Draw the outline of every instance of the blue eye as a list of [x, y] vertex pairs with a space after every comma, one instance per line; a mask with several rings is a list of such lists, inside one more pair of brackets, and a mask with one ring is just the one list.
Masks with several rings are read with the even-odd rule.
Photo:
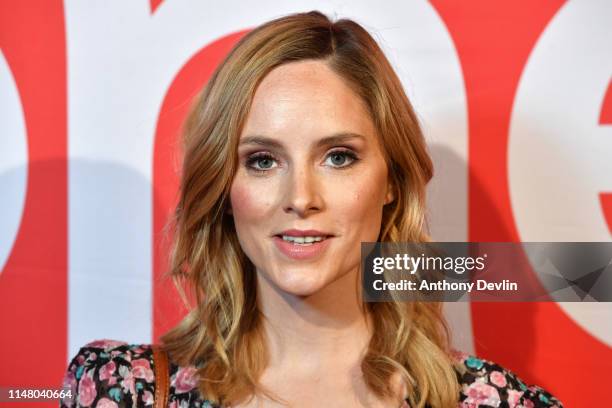
[[246, 166], [250, 169], [260, 172], [264, 172], [269, 169], [273, 168], [273, 164], [277, 161], [274, 157], [268, 153], [257, 153], [248, 157], [246, 162]]
[[344, 168], [354, 164], [358, 159], [356, 155], [353, 151], [349, 150], [337, 150], [329, 153], [327, 157], [333, 167]]
[[[277, 167], [278, 167], [278, 160], [271, 154], [267, 152], [258, 152], [247, 157], [245, 165], [248, 169], [257, 173], [265, 173]], [[347, 168], [359, 160], [359, 159], [353, 150], [343, 149], [329, 152], [325, 161], [326, 165], [333, 167], [331, 168], [342, 169]]]
[[272, 168], [273, 160], [273, 159], [263, 157], [265, 158], [257, 158], [255, 162], [256, 163], [258, 163], [260, 168], [267, 169]]

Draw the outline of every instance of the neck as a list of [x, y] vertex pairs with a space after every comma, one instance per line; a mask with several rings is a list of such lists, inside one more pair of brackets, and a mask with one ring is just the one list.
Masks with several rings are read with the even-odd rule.
[[[300, 367], [306, 371], [317, 370], [327, 366], [344, 366], [351, 367], [358, 366], [367, 348], [371, 334], [371, 329], [367, 318], [362, 309], [360, 293], [358, 289], [358, 269], [350, 272], [313, 295], [307, 296], [295, 296], [282, 291], [257, 274], [258, 305], [263, 316], [264, 329], [270, 358], [268, 367]], [[346, 290], [353, 287], [356, 290]]]

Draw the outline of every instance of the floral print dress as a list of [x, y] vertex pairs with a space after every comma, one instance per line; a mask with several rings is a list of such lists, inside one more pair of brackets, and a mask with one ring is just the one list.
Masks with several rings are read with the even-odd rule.
[[[153, 406], [155, 391], [154, 364], [151, 346], [132, 344], [110, 340], [99, 340], [88, 344], [81, 348], [69, 365], [64, 380], [64, 387], [71, 390], [72, 398], [64, 398], [59, 405], [63, 408], [87, 407], [102, 408], [135, 407]], [[459, 352], [456, 356], [459, 363], [455, 368], [461, 387], [457, 407], [462, 408], [493, 407], [516, 408], [536, 408], [540, 407], [561, 408], [562, 404], [553, 396], [541, 388], [527, 385], [509, 371], [494, 363]], [[197, 387], [198, 381], [195, 367], [180, 367], [170, 363], [170, 386], [168, 398], [168, 408], [219, 408], [201, 396]], [[404, 407], [409, 408], [408, 402], [404, 402]]]

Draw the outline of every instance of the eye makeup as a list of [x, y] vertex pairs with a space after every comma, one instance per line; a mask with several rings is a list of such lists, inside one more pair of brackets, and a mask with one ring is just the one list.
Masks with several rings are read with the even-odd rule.
[[[278, 164], [274, 167], [274, 162], [278, 163], [279, 162], [275, 155], [268, 151], [261, 151], [249, 154], [248, 153], [244, 164], [247, 170], [262, 174], [278, 167]], [[326, 154], [325, 160], [326, 164], [330, 158], [332, 160], [328, 166], [335, 169], [342, 170], [350, 167], [360, 160], [356, 152], [351, 149], [344, 147], [333, 149]], [[333, 158], [337, 158], [340, 157], [345, 159], [341, 164], [333, 163]], [[344, 163], [348, 160], [348, 164]]]

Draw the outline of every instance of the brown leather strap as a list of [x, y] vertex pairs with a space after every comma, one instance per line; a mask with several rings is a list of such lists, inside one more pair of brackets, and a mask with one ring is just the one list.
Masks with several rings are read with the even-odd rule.
[[168, 357], [166, 352], [158, 345], [152, 345], [155, 379], [155, 385], [154, 408], [166, 408], [168, 402], [169, 384], [169, 380]]

